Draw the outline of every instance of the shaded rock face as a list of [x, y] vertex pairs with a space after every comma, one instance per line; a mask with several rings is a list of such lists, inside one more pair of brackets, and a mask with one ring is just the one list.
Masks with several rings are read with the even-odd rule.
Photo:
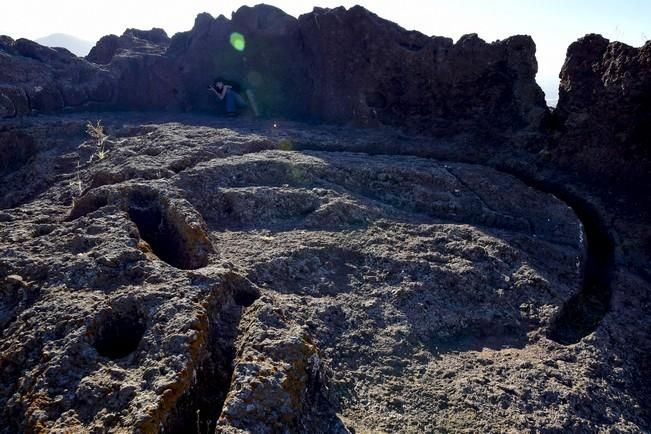
[[[232, 21], [221, 16], [216, 19], [207, 14], [198, 15], [192, 31], [176, 34], [172, 39], [168, 54], [173, 60], [175, 69], [179, 75], [179, 93], [185, 108], [193, 110], [214, 110], [217, 106], [214, 96], [206, 90], [216, 77], [220, 76], [244, 89], [253, 90], [262, 114], [295, 118], [308, 116], [305, 94], [307, 84], [305, 60], [300, 50], [296, 19], [271, 6], [260, 5], [253, 8], [243, 7], [233, 14]], [[237, 51], [230, 43], [230, 36], [236, 32], [244, 36], [244, 51]]]
[[13, 40], [4, 36], [0, 41], [0, 117], [24, 116], [33, 113], [48, 113], [59, 112], [65, 109], [82, 109], [100, 105], [109, 105], [114, 96], [115, 77], [109, 72], [101, 69], [77, 57], [63, 48], [49, 48], [25, 39]]
[[592, 34], [580, 39], [568, 48], [567, 57], [561, 73], [560, 97], [556, 113], [565, 129], [562, 141], [564, 145], [577, 150], [592, 148], [597, 158], [610, 160], [643, 158], [647, 160], [651, 159], [651, 40], [638, 49], [619, 42], [612, 42], [598, 35]]
[[[33, 137], [31, 155], [4, 164], [0, 223], [0, 432], [315, 432], [596, 432], [609, 429], [642, 433], [650, 427], [644, 406], [649, 384], [637, 381], [640, 366], [647, 366], [648, 317], [643, 296], [633, 305], [626, 297], [648, 288], [638, 278], [619, 269], [612, 311], [569, 346], [550, 338], [565, 308], [583, 292], [584, 273], [589, 264], [588, 233], [573, 210], [557, 198], [492, 167], [444, 160], [444, 145], [437, 160], [402, 155], [371, 155], [334, 149], [338, 139], [368, 149], [399, 140], [419, 147], [420, 141], [382, 132], [288, 124], [281, 130], [262, 123], [178, 115], [168, 118], [104, 115], [108, 129], [107, 158], [90, 160], [95, 145], [81, 136], [85, 115], [2, 125], [4, 134]], [[289, 150], [289, 144], [313, 146], [321, 150]], [[56, 138], [38, 135], [38, 131], [57, 131]], [[42, 185], [37, 191], [25, 191], [31, 183]], [[459, 153], [460, 142], [449, 148]]]
[[417, 32], [409, 32], [358, 7], [346, 11], [342, 8], [331, 10], [317, 10], [299, 18], [299, 31], [308, 65], [310, 113], [330, 121], [355, 120], [393, 125], [405, 125], [425, 130], [458, 131], [469, 126], [485, 129], [517, 129], [527, 126], [538, 127], [546, 111], [543, 94], [535, 82], [536, 70], [535, 45], [530, 37], [518, 36], [489, 45], [475, 35], [465, 35], [454, 45], [451, 39], [426, 36]]
[[[219, 75], [252, 92], [262, 114], [287, 118], [367, 125], [393, 125], [431, 133], [450, 134], [462, 132], [509, 132], [526, 128], [537, 129], [547, 114], [543, 93], [534, 81], [536, 72], [535, 45], [530, 37], [518, 36], [488, 44], [474, 35], [467, 35], [454, 45], [450, 39], [410, 32], [361, 8], [316, 9], [298, 20], [271, 6], [241, 7], [230, 20], [222, 16], [215, 19], [207, 14], [198, 15], [193, 30], [177, 34], [170, 40], [161, 28], [148, 31], [129, 29], [120, 37], [113, 35], [103, 37], [86, 58], [100, 67], [84, 64], [92, 76], [107, 69], [113, 77], [113, 92], [105, 101], [108, 108], [191, 111], [216, 109], [218, 103], [206, 87]], [[57, 110], [87, 101], [80, 96], [66, 99], [62, 89], [72, 92], [56, 75], [38, 101], [32, 102], [20, 97], [21, 87], [14, 88], [18, 78], [11, 76], [0, 80], [13, 86], [3, 91], [0, 101], [3, 116], [16, 116], [32, 110]], [[25, 46], [21, 51], [4, 49], [6, 69], [13, 70], [24, 61]], [[43, 68], [61, 57], [39, 48]], [[237, 47], [230, 42], [234, 33], [243, 36], [243, 45]]]
[[[361, 8], [316, 9], [296, 20], [271, 6], [258, 6], [254, 8], [243, 7], [234, 14], [231, 21], [221, 17], [214, 19], [207, 15], [199, 16], [192, 31], [174, 36], [168, 54], [176, 59], [188, 100], [202, 108], [209, 108], [213, 103], [203, 86], [220, 74], [254, 91], [263, 113], [333, 122], [352, 122], [374, 125], [382, 124], [408, 127], [430, 132], [457, 132], [468, 127], [501, 130], [537, 127], [547, 112], [543, 94], [534, 81], [536, 72], [535, 45], [530, 37], [521, 36], [488, 45], [475, 35], [468, 35], [454, 45], [451, 39], [426, 36], [417, 32], [409, 32]], [[246, 41], [246, 48], [240, 53], [229, 45], [229, 36], [234, 32], [242, 33]]]
[[177, 80], [172, 64], [165, 54], [170, 42], [169, 38], [164, 30], [155, 28], [148, 31], [133, 29], [127, 29], [122, 36], [109, 35], [102, 38], [86, 57], [89, 61], [106, 66], [117, 76], [115, 97], [110, 106], [122, 110], [178, 110], [180, 106], [176, 98], [175, 89]]

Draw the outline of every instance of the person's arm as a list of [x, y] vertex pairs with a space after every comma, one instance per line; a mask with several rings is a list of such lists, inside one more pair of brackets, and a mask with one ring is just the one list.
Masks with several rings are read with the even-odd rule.
[[218, 91], [213, 85], [209, 86], [209, 89], [217, 95], [220, 100], [223, 100], [226, 94], [227, 90], [232, 88], [233, 87], [229, 85], [225, 85], [223, 86], [221, 91]]
[[222, 89], [222, 90], [221, 94], [220, 99], [223, 99], [225, 96], [228, 90], [232, 88], [232, 86], [228, 85], [224, 85]]

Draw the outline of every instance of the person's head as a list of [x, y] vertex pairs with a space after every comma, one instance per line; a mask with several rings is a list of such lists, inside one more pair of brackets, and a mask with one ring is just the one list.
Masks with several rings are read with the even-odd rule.
[[224, 82], [223, 78], [219, 77], [214, 80], [213, 85], [216, 89], [220, 89], [223, 88], [224, 84]]

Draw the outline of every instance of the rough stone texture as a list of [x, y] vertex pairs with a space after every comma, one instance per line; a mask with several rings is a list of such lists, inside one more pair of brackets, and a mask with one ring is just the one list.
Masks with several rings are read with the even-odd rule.
[[[218, 104], [206, 87], [219, 75], [254, 93], [261, 114], [297, 119], [368, 125], [391, 125], [440, 135], [472, 132], [483, 135], [506, 134], [521, 130], [537, 130], [548, 114], [542, 91], [535, 82], [537, 67], [534, 42], [529, 36], [517, 36], [489, 44], [474, 35], [466, 35], [455, 44], [448, 38], [426, 36], [417, 32], [409, 32], [361, 7], [315, 10], [296, 19], [271, 6], [241, 7], [230, 20], [200, 13], [192, 30], [174, 35], [170, 40], [160, 28], [147, 31], [129, 29], [121, 36], [110, 35], [102, 38], [86, 58], [96, 66], [76, 59], [93, 76], [103, 76], [104, 69], [111, 71], [113, 92], [103, 99], [106, 108], [187, 111], [216, 110]], [[0, 75], [0, 113], [4, 118], [24, 114], [30, 110], [55, 111], [96, 100], [78, 86], [72, 86], [57, 75], [50, 78], [37, 95], [21, 96], [21, 89], [29, 93], [29, 85], [15, 86], [22, 81], [17, 74]], [[14, 71], [26, 64], [24, 56], [37, 57], [41, 69], [56, 68], [65, 55], [27, 41], [0, 45], [3, 49], [0, 70]], [[234, 31], [242, 34], [246, 41], [244, 51], [237, 51], [229, 41]]]
[[[0, 121], [0, 432], [549, 432], [649, 432], [651, 428], [651, 320], [651, 240], [649, 182], [649, 43], [638, 50], [591, 34], [571, 46], [562, 74], [561, 101], [549, 123], [541, 92], [535, 84], [534, 42], [522, 35], [488, 45], [472, 34], [457, 41], [408, 32], [360, 8], [319, 10], [295, 19], [270, 6], [242, 7], [231, 19], [199, 15], [192, 30], [169, 39], [161, 30], [127, 30], [124, 35], [104, 37], [86, 60], [27, 41], [0, 37], [0, 118], [98, 107], [195, 111], [215, 108], [204, 86], [220, 73], [254, 91], [265, 115], [381, 126], [366, 130], [241, 119], [225, 121], [197, 115], [87, 114]], [[108, 126], [107, 158], [98, 159], [97, 144], [83, 135], [85, 120], [102, 117]], [[445, 139], [414, 138], [385, 125], [443, 135]], [[246, 36], [244, 53], [229, 46], [232, 31]]]
[[170, 40], [163, 29], [154, 28], [148, 31], [133, 29], [128, 29], [119, 37], [115, 35], [108, 35], [101, 38], [95, 46], [91, 50], [86, 59], [94, 63], [101, 64], [108, 64], [117, 54], [127, 51], [134, 51], [140, 53], [146, 53], [163, 54], [169, 44]]
[[112, 101], [115, 78], [108, 72], [80, 59], [65, 49], [44, 47], [34, 42], [24, 39], [13, 40], [4, 36], [0, 41], [0, 117], [13, 117], [36, 113], [48, 113], [59, 112], [66, 108], [88, 108], [95, 104], [106, 104]]
[[[471, 128], [501, 131], [539, 126], [547, 112], [542, 92], [534, 81], [537, 68], [534, 44], [530, 37], [518, 36], [489, 45], [474, 35], [467, 35], [454, 45], [451, 39], [426, 36], [417, 32], [409, 32], [359, 6], [348, 9], [317, 9], [296, 19], [273, 7], [260, 5], [254, 8], [242, 7], [228, 20], [222, 16], [215, 19], [206, 14], [199, 15], [192, 31], [175, 35], [168, 52], [182, 72], [181, 80], [185, 95], [194, 107], [209, 108], [214, 104], [204, 85], [219, 75], [238, 82], [246, 88], [254, 91], [262, 112], [273, 115], [333, 122], [352, 122], [371, 125], [384, 124], [440, 133], [452, 133]], [[229, 37], [233, 31], [241, 33], [246, 38], [246, 49], [240, 53], [230, 46]]]
[[529, 36], [516, 36], [489, 45], [475, 35], [465, 35], [455, 44], [448, 38], [426, 36], [414, 31], [409, 32], [357, 6], [347, 10], [340, 8], [332, 10], [318, 9], [299, 18], [299, 29], [309, 67], [308, 76], [313, 82], [309, 89], [310, 112], [327, 121], [358, 120], [364, 122], [378, 121], [383, 124], [416, 127], [420, 130], [458, 132], [470, 126], [490, 130], [518, 129], [527, 126], [538, 127], [547, 111], [542, 92], [535, 82], [537, 67], [534, 42]]
[[637, 158], [651, 159], [651, 40], [638, 49], [619, 42], [612, 42], [598, 35], [591, 34], [579, 39], [568, 48], [566, 61], [561, 72], [560, 99], [555, 113], [563, 124], [565, 132], [562, 142], [564, 146], [579, 152], [587, 147], [595, 160], [633, 160]]
[[[451, 161], [470, 154], [467, 142], [425, 142], [390, 131], [370, 131], [246, 121], [224, 121], [194, 116], [166, 118], [103, 115], [110, 139], [105, 160], [90, 159], [96, 145], [83, 136], [83, 117], [35, 119], [31, 124], [3, 124], [1, 132], [28, 135], [35, 143], [32, 157], [15, 161], [0, 176], [4, 188], [0, 216], [0, 373], [0, 432], [353, 432], [645, 432], [651, 428], [648, 405], [651, 388], [643, 367], [649, 366], [649, 278], [629, 266], [623, 222], [613, 225], [620, 254], [608, 279], [613, 295], [594, 327], [568, 346], [552, 338], [564, 311], [586, 291], [584, 273], [590, 272], [592, 229], [564, 202], [492, 167]], [[341, 152], [347, 149], [383, 149], [393, 143], [396, 152], [424, 148], [439, 159]], [[525, 167], [532, 162], [521, 155], [518, 163]], [[505, 157], [497, 152], [491, 165]]]

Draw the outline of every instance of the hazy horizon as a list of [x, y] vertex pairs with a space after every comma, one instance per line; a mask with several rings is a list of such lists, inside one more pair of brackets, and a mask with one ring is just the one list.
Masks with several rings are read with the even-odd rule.
[[[278, 0], [265, 2], [281, 9], [295, 17], [311, 11], [314, 6], [327, 7], [343, 6], [348, 8], [360, 4], [381, 17], [395, 22], [408, 30], [416, 30], [428, 35], [452, 37], [456, 42], [463, 34], [475, 33], [488, 42], [519, 34], [530, 34], [536, 43], [539, 68], [537, 81], [546, 94], [548, 103], [555, 104], [559, 80], [558, 75], [564, 61], [567, 47], [574, 41], [588, 33], [599, 33], [611, 40], [617, 40], [633, 46], [641, 46], [651, 36], [651, 3], [644, 0], [629, 0], [625, 1], [599, 0], [590, 2], [579, 0], [548, 0], [543, 4], [529, 0], [498, 0], [489, 3], [479, 0], [468, 0], [456, 2], [413, 0], [399, 8], [387, 0], [334, 1], [328, 0], [317, 3], [300, 2], [296, 0]], [[163, 28], [171, 37], [174, 33], [190, 30], [198, 13], [207, 12], [214, 16], [224, 15], [230, 18], [232, 12], [244, 5], [252, 6], [261, 2], [189, 0], [179, 3], [162, 5], [158, 2], [115, 0], [111, 2], [68, 0], [47, 3], [37, 0], [25, 0], [5, 5], [0, 21], [0, 33], [16, 38], [40, 39], [56, 33], [62, 33], [93, 43], [106, 34], [122, 34], [126, 28], [149, 29], [153, 27]]]

